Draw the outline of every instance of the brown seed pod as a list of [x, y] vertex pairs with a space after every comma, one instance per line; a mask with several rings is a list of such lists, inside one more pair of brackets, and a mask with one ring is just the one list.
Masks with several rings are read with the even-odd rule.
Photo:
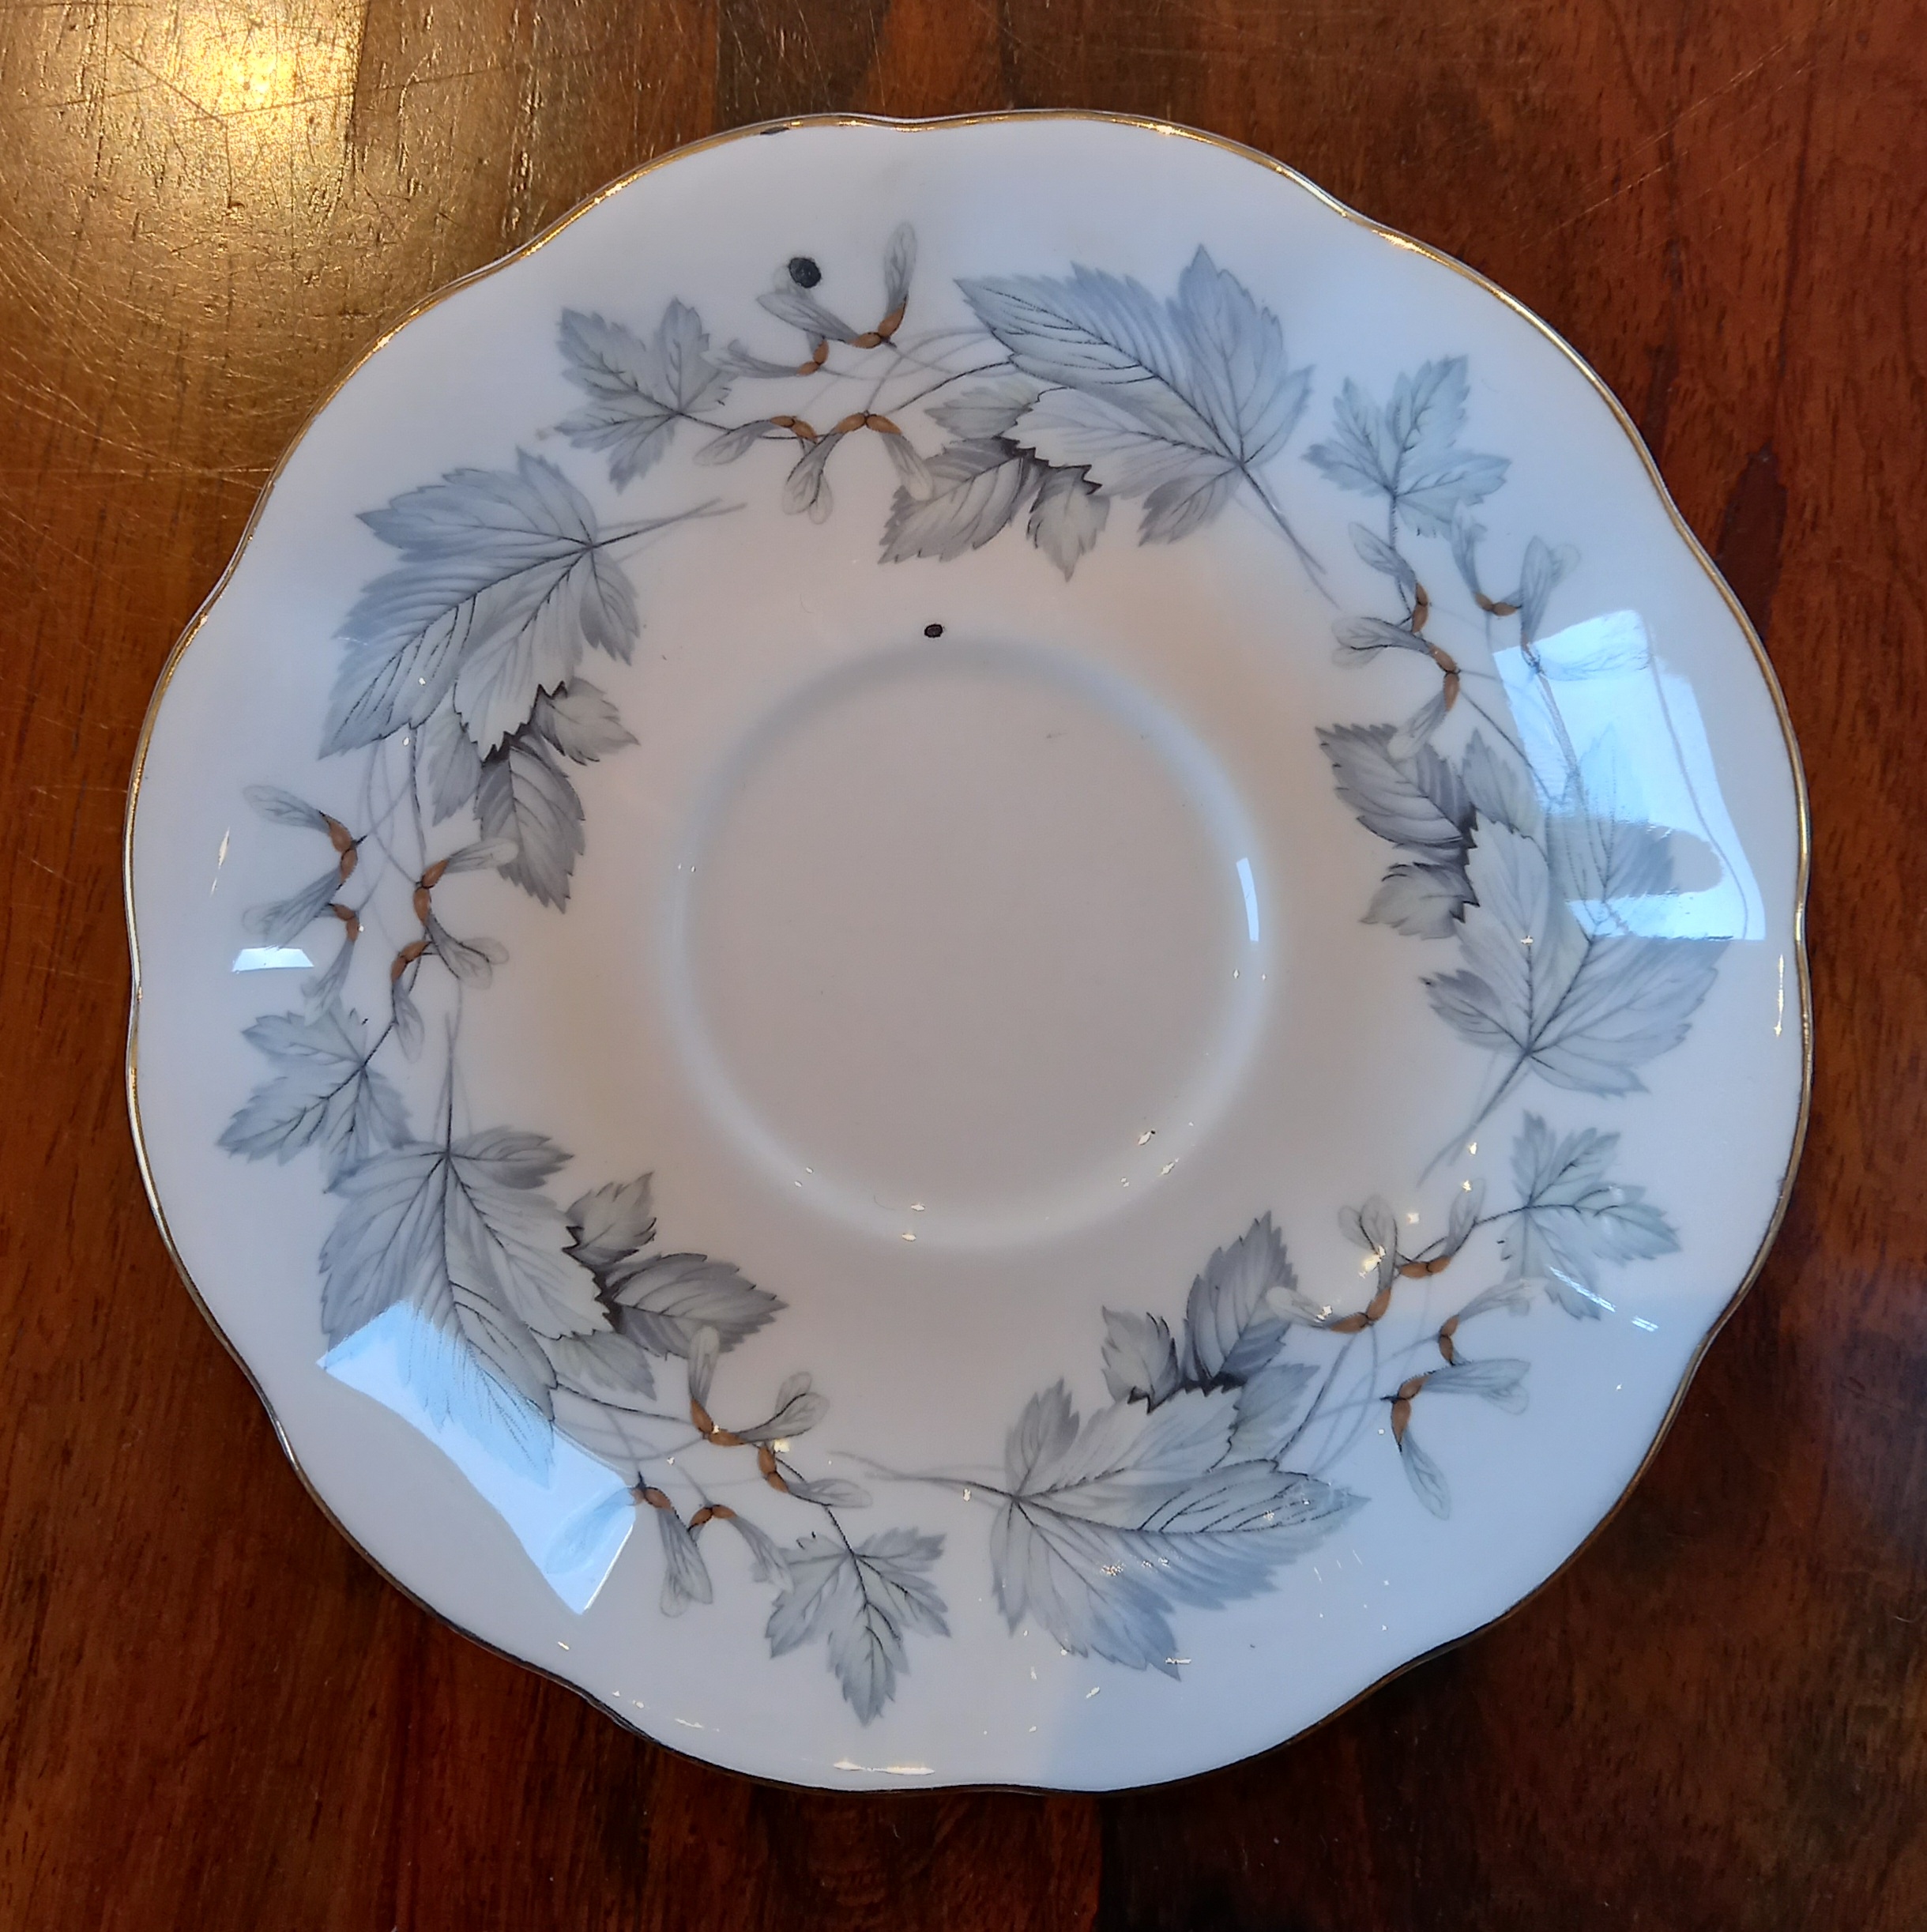
[[355, 871], [358, 860], [358, 849], [351, 845], [341, 852], [338, 864], [338, 877], [341, 882], [344, 883]]
[[1392, 1297], [1392, 1284], [1388, 1281], [1377, 1290], [1364, 1312], [1364, 1321], [1367, 1325], [1375, 1324], [1382, 1318], [1389, 1308]]
[[847, 435], [860, 429], [864, 426], [867, 418], [864, 412], [856, 412], [845, 416], [835, 424], [830, 433], [838, 435]]
[[417, 940], [402, 947], [391, 965], [390, 974], [391, 984], [398, 981], [408, 966], [423, 955], [427, 949], [426, 940]]
[[890, 435], [901, 435], [904, 431], [888, 416], [874, 412], [865, 414], [864, 420], [864, 426], [879, 433]]
[[664, 1511], [673, 1511], [674, 1505], [668, 1495], [659, 1489], [651, 1486], [645, 1486], [639, 1492], [641, 1501], [655, 1508]]
[[344, 925], [347, 943], [352, 945], [357, 941], [360, 935], [361, 927], [357, 913], [351, 908], [337, 902], [330, 905], [329, 910]]
[[425, 928], [428, 922], [431, 908], [431, 896], [429, 889], [426, 886], [418, 885], [412, 894], [412, 906], [416, 918]]
[[691, 1418], [699, 1432], [707, 1437], [713, 1433], [715, 1425], [708, 1411], [702, 1403], [692, 1397], [690, 1403]]
[[1448, 711], [1455, 706], [1459, 695], [1461, 676], [1458, 670], [1455, 669], [1446, 672], [1443, 686], [1444, 707]]
[[1414, 582], [1413, 603], [1409, 620], [1409, 628], [1414, 635], [1421, 635], [1429, 615], [1432, 602], [1422, 583]]
[[758, 1444], [757, 1458], [758, 1468], [765, 1481], [771, 1486], [784, 1493], [788, 1493], [788, 1486], [777, 1469], [773, 1454], [767, 1444]]
[[445, 857], [430, 865], [422, 876], [419, 882], [421, 887], [431, 891], [439, 883], [447, 871], [448, 860]]
[[1448, 1254], [1442, 1254], [1428, 1260], [1408, 1261], [1399, 1267], [1398, 1274], [1405, 1279], [1420, 1279], [1428, 1278], [1442, 1271], [1449, 1266], [1452, 1257]]
[[1330, 1332], [1348, 1335], [1361, 1332], [1370, 1324], [1370, 1318], [1365, 1313], [1353, 1313], [1328, 1324]]
[[715, 1505], [705, 1505], [694, 1512], [689, 1520], [688, 1527], [692, 1535], [714, 1518], [718, 1513]]
[[816, 344], [811, 359], [797, 367], [796, 373], [800, 375], [811, 375], [822, 367], [827, 356], [829, 345], [826, 340], [819, 339]]
[[1489, 615], [1504, 617], [1516, 614], [1519, 606], [1511, 602], [1492, 600], [1481, 593], [1477, 595], [1476, 601], [1481, 609]]
[[1421, 1373], [1409, 1378], [1401, 1384], [1397, 1392], [1397, 1399], [1409, 1402], [1422, 1389], [1429, 1377], [1428, 1373]]
[[1447, 1319], [1440, 1327], [1436, 1339], [1441, 1355], [1447, 1364], [1455, 1363], [1457, 1359], [1454, 1339], [1458, 1326], [1458, 1317], [1455, 1316]]
[[1402, 1443], [1410, 1420], [1411, 1404], [1409, 1399], [1401, 1397], [1394, 1399], [1391, 1406], [1391, 1428], [1395, 1443]]
[[354, 849], [356, 842], [345, 826], [329, 815], [323, 813], [322, 817], [333, 847], [339, 853], [347, 853]]

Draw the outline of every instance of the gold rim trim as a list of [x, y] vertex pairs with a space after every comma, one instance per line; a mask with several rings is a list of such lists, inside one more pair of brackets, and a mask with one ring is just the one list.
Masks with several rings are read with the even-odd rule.
[[[160, 708], [183, 657], [235, 575], [275, 487], [315, 423], [367, 363], [418, 318], [479, 281], [521, 263], [612, 196], [658, 169], [728, 143], [804, 128], [863, 127], [911, 135], [992, 124], [1066, 122], [1129, 127], [1218, 149], [1286, 179], [1344, 220], [1464, 277], [1545, 337], [1594, 391], [1640, 458], [1650, 486], [1690, 554], [1715, 587], [1748, 646], [1774, 704], [1794, 792], [1797, 846], [1792, 921], [1801, 1042], [1801, 1087], [1793, 1135], [1775, 1203], [1748, 1267], [1693, 1353], [1646, 1451], [1619, 1495], [1571, 1551], [1537, 1585], [1484, 1622], [1398, 1664], [1323, 1715], [1246, 1757], [1145, 1785], [1112, 1787], [974, 1784], [875, 1787], [880, 1795], [936, 1789], [1082, 1793], [1166, 1787], [1195, 1781], [1294, 1742], [1342, 1717], [1391, 1682], [1515, 1617], [1581, 1558], [1616, 1517], [1659, 1452], [1707, 1351], [1760, 1275], [1790, 1203], [1810, 1118], [1813, 1061], [1812, 992], [1805, 926], [1811, 861], [1811, 819], [1806, 777], [1783, 691], [1759, 633], [1677, 504], [1639, 430], [1618, 397], [1564, 337], [1516, 298], [1457, 258], [1360, 213], [1285, 164], [1239, 141], [1172, 122], [1123, 113], [1076, 110], [1011, 110], [916, 120], [828, 113], [788, 118], [723, 131], [657, 156], [605, 185], [513, 252], [462, 276], [418, 302], [358, 356], [308, 414], [265, 481], [228, 564], [164, 661], [137, 740], [122, 833], [122, 882], [133, 979], [125, 1069], [127, 1098], [137, 1167], [167, 1252], [190, 1297], [254, 1391], [291, 1466], [323, 1516], [393, 1588], [437, 1621], [490, 1652], [575, 1693], [594, 1709], [661, 1749], [713, 1768], [727, 1768], [663, 1739], [570, 1678], [481, 1636], [426, 1600], [374, 1557], [344, 1524], [307, 1472], [282, 1422], [248, 1363], [209, 1309], [175, 1244], [149, 1162], [140, 1109], [137, 1049], [142, 996], [134, 869], [135, 823], [146, 760]], [[846, 1788], [737, 1772], [760, 1783], [802, 1791]]]

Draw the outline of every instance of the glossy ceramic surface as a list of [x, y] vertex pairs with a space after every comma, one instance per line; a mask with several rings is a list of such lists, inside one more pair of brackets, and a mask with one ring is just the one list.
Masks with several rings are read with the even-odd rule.
[[722, 139], [649, 170], [412, 321], [352, 375], [294, 450], [156, 699], [130, 824], [136, 1122], [157, 1207], [187, 1275], [325, 1505], [386, 1572], [469, 1632], [572, 1682], [651, 1735], [725, 1764], [800, 1783], [1111, 1786], [1184, 1776], [1274, 1744], [1519, 1601], [1572, 1553], [1626, 1489], [1778, 1220], [1805, 1106], [1804, 804], [1771, 673], [1609, 399], [1554, 337], [1482, 283], [1222, 143], [1121, 122], [1043, 115], [919, 127], [816, 122]]

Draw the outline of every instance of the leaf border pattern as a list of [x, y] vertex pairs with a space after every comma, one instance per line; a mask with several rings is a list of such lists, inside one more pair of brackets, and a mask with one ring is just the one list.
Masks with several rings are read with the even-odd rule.
[[[903, 1525], [853, 1538], [845, 1518], [875, 1505], [870, 1489], [798, 1461], [795, 1446], [828, 1412], [809, 1373], [791, 1374], [766, 1402], [725, 1409], [717, 1388], [724, 1358], [785, 1306], [729, 1263], [659, 1244], [651, 1176], [593, 1187], [565, 1207], [549, 1188], [570, 1157], [542, 1134], [468, 1120], [458, 1072], [464, 1014], [508, 955], [467, 924], [486, 873], [566, 911], [585, 818], [571, 773], [635, 744], [612, 697], [582, 673], [587, 653], [629, 664], [644, 620], [630, 560], [680, 524], [729, 509], [713, 498], [612, 525], [555, 461], [518, 449], [510, 468], [455, 469], [363, 515], [397, 559], [353, 604], [320, 750], [360, 770], [322, 806], [275, 785], [247, 789], [258, 812], [311, 843], [292, 891], [247, 915], [257, 937], [283, 947], [322, 927], [339, 940], [295, 1011], [262, 1015], [246, 1032], [273, 1070], [238, 1109], [220, 1144], [247, 1159], [316, 1154], [339, 1215], [321, 1251], [322, 1328], [336, 1344], [399, 1305], [454, 1340], [472, 1372], [461, 1392], [436, 1391], [539, 1463], [560, 1435], [620, 1474], [633, 1510], [657, 1523], [663, 1614], [713, 1602], [711, 1526], [730, 1527], [751, 1580], [774, 1591], [765, 1635], [773, 1658], [818, 1642], [850, 1708], [868, 1724], [896, 1697], [915, 1636], [947, 1637], [943, 1535]], [[1470, 1324], [1545, 1301], [1582, 1321], [1609, 1310], [1601, 1271], [1678, 1248], [1667, 1217], [1613, 1171], [1620, 1136], [1591, 1124], [1564, 1132], [1526, 1110], [1511, 1140], [1510, 1204], [1487, 1210], [1487, 1178], [1459, 1179], [1425, 1241], [1376, 1194], [1341, 1217], [1361, 1254], [1359, 1294], [1325, 1300], [1305, 1289], [1268, 1214], [1209, 1257], [1178, 1312], [1104, 1311], [1104, 1405], [1082, 1413], [1063, 1378], [1033, 1395], [1008, 1435], [999, 1474], [875, 1472], [871, 1481], [937, 1486], [988, 1509], [994, 1600], [1014, 1631], [1034, 1620], [1067, 1652], [1179, 1675], [1176, 1617], [1258, 1593], [1368, 1500], [1340, 1482], [1379, 1416], [1415, 1497], [1436, 1517], [1451, 1513], [1451, 1480], [1413, 1425], [1455, 1394], [1511, 1414], [1526, 1406], [1526, 1360], [1464, 1352]], [[1105, 269], [959, 278], [973, 328], [909, 332], [918, 247], [907, 224], [886, 239], [875, 288], [832, 305], [815, 262], [792, 257], [757, 301], [784, 338], [717, 348], [694, 308], [671, 299], [652, 330], [572, 310], [559, 322], [563, 375], [585, 399], [555, 433], [604, 461], [613, 491], [657, 476], [681, 438], [695, 468], [732, 468], [773, 445], [784, 510], [825, 522], [849, 446], [879, 450], [894, 484], [879, 561], [954, 559], [1014, 529], [1067, 579], [1133, 502], [1140, 545], [1183, 541], [1242, 500], [1328, 601], [1327, 571], [1288, 517], [1276, 469], [1308, 409], [1315, 371], [1290, 363], [1280, 319], [1200, 246], [1164, 298]], [[1565, 734], [1546, 614], [1577, 553], [1533, 537], [1510, 592], [1487, 593], [1475, 508], [1504, 486], [1509, 460], [1462, 446], [1471, 396], [1466, 357], [1446, 355], [1397, 377], [1386, 402], [1346, 377], [1327, 435], [1301, 453], [1330, 487], [1379, 503], [1383, 526], [1351, 525], [1356, 556], [1384, 586], [1382, 608], [1335, 620], [1340, 660], [1427, 667], [1436, 685], [1403, 721], [1321, 729], [1340, 800], [1397, 853], [1363, 917], [1403, 936], [1458, 947], [1458, 964], [1424, 977], [1432, 1011], [1492, 1065], [1451, 1154], [1531, 1083], [1607, 1100], [1641, 1090], [1640, 1068], [1682, 1041], [1718, 970], [1721, 943], [1639, 928], [1624, 909], [1674, 891], [1665, 829], [1644, 822], [1601, 753]], [[1453, 638], [1516, 653], [1564, 749], [1550, 775], [1505, 721], [1500, 679], [1433, 635], [1442, 618], [1411, 545], [1442, 544], [1467, 599]], [[788, 1541], [706, 1488], [703, 1458], [759, 1477]], [[1497, 1276], [1441, 1313], [1439, 1278], [1455, 1266]], [[1481, 722], [1448, 751], [1461, 704]]]

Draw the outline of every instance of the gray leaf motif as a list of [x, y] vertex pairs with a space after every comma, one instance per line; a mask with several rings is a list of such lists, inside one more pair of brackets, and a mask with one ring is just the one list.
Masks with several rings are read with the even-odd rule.
[[1361, 1500], [1313, 1477], [1278, 1470], [1267, 1462], [1225, 1460], [1239, 1410], [1236, 1392], [1184, 1391], [1154, 1411], [1120, 1402], [1081, 1422], [1062, 1382], [1033, 1398], [1006, 1445], [1007, 1485], [992, 1533], [993, 1577], [999, 1605], [1013, 1630], [1033, 1614], [1067, 1651], [1097, 1655], [1131, 1669], [1154, 1668], [1175, 1677], [1180, 1664], [1168, 1616], [1179, 1603], [1214, 1607], [1268, 1587], [1274, 1569], [1317, 1546]]
[[623, 724], [616, 706], [597, 686], [579, 676], [554, 691], [538, 695], [529, 720], [529, 728], [555, 750], [577, 764], [592, 763], [638, 741]]
[[435, 710], [422, 728], [419, 740], [420, 771], [426, 781], [431, 821], [437, 825], [473, 803], [482, 776], [482, 758], [456, 714], [451, 701], [445, 701]]
[[1407, 756], [1397, 756], [1392, 747], [1398, 728], [1389, 725], [1320, 727], [1318, 739], [1332, 765], [1338, 793], [1369, 831], [1429, 862], [1462, 861], [1473, 817], [1470, 800], [1462, 781], [1450, 764], [1429, 745], [1417, 745]]
[[570, 1251], [573, 1257], [600, 1278], [653, 1241], [656, 1229], [651, 1175], [645, 1174], [625, 1183], [611, 1183], [582, 1195], [566, 1210], [566, 1222], [573, 1239]]
[[[1460, 943], [1464, 969], [1426, 981], [1433, 1008], [1468, 1042], [1500, 1053], [1504, 1064], [1485, 1112], [1529, 1069], [1556, 1086], [1605, 1095], [1643, 1090], [1637, 1068], [1680, 1042], [1717, 973], [1722, 945], [1717, 941], [1596, 935], [1582, 927], [1542, 846], [1530, 838], [1492, 823], [1480, 827], [1466, 870], [1475, 899], [1464, 913]], [[1650, 855], [1651, 848], [1628, 834], [1624, 849]]]
[[852, 1546], [840, 1536], [814, 1532], [801, 1538], [786, 1559], [789, 1580], [773, 1606], [766, 1631], [773, 1657], [781, 1656], [819, 1636], [827, 1640], [827, 1660], [853, 1711], [865, 1724], [873, 1720], [895, 1695], [898, 1673], [908, 1668], [905, 1635], [911, 1632], [948, 1636], [945, 1603], [928, 1575], [943, 1552], [943, 1537], [901, 1528], [886, 1531]]
[[1306, 458], [1339, 488], [1385, 497], [1390, 518], [1425, 536], [1449, 536], [1457, 513], [1489, 495], [1504, 481], [1509, 459], [1461, 450], [1457, 439], [1464, 424], [1469, 389], [1466, 359], [1462, 356], [1429, 362], [1396, 379], [1390, 403], [1381, 408], [1348, 378], [1335, 404], [1333, 439], [1311, 446]]
[[543, 1135], [495, 1128], [435, 1143], [406, 1142], [348, 1170], [336, 1184], [344, 1209], [322, 1246], [322, 1323], [330, 1346], [341, 1342], [390, 1307], [405, 1303], [462, 1343], [500, 1390], [503, 1415], [513, 1419], [516, 1398], [548, 1417], [555, 1373], [538, 1338], [589, 1335], [609, 1328], [589, 1273], [567, 1256], [568, 1229], [542, 1185], [566, 1157]]
[[883, 538], [881, 561], [893, 563], [920, 556], [947, 561], [984, 544], [1005, 529], [1036, 488], [1044, 467], [1029, 454], [1006, 441], [985, 440], [955, 443], [928, 460], [933, 488], [921, 499], [901, 489], [897, 492]]
[[576, 446], [610, 453], [610, 477], [619, 488], [649, 470], [668, 450], [679, 423], [727, 401], [731, 377], [708, 355], [708, 340], [697, 313], [678, 300], [670, 301], [652, 339], [646, 343], [627, 328], [594, 314], [566, 310], [562, 318], [560, 342], [566, 379], [586, 394], [589, 403], [557, 426]]
[[1511, 1165], [1522, 1205], [1501, 1227], [1498, 1238], [1509, 1282], [1542, 1282], [1550, 1299], [1570, 1315], [1596, 1318], [1609, 1307], [1597, 1286], [1598, 1264], [1650, 1258], [1677, 1250], [1677, 1237], [1662, 1211], [1645, 1199], [1643, 1188], [1612, 1181], [1608, 1173], [1618, 1147], [1619, 1135], [1587, 1129], [1557, 1138], [1541, 1117], [1528, 1113], [1514, 1145]]
[[1082, 471], [1048, 467], [1044, 473], [1027, 527], [1029, 540], [1057, 566], [1068, 581], [1078, 561], [1094, 546], [1108, 520], [1108, 501]]
[[1011, 352], [1018, 371], [1044, 387], [1007, 434], [1055, 467], [1086, 469], [1093, 482], [1113, 494], [1144, 499], [1139, 541], [1172, 541], [1208, 522], [1284, 444], [1305, 406], [1310, 370], [1289, 368], [1277, 318], [1200, 247], [1181, 277], [1176, 299], [1161, 304], [1138, 282], [1075, 266], [1068, 279], [1029, 277], [965, 280], [958, 285], [980, 320]]
[[[605, 1333], [544, 1339], [543, 1345], [555, 1369], [558, 1383], [590, 1402], [619, 1410], [636, 1410], [655, 1396], [655, 1377], [649, 1353], [635, 1338], [626, 1331], [619, 1312], [615, 1326]], [[559, 1407], [556, 1420], [567, 1428]]]
[[1462, 866], [1421, 862], [1394, 864], [1387, 871], [1367, 909], [1363, 922], [1387, 925], [1407, 936], [1434, 940], [1451, 937], [1469, 897], [1470, 887]]
[[574, 675], [585, 644], [627, 661], [639, 628], [634, 590], [613, 555], [614, 544], [661, 526], [661, 520], [605, 533], [588, 500], [551, 463], [522, 452], [514, 470], [459, 469], [363, 516], [374, 533], [402, 553], [402, 563], [366, 589], [341, 629], [349, 648], [337, 680], [324, 733], [325, 752], [347, 751], [427, 721], [446, 699], [480, 751], [489, 753], [528, 719], [539, 691], [553, 689]]
[[544, 904], [562, 908], [566, 905], [574, 862], [585, 849], [582, 804], [549, 742], [531, 722], [513, 733], [482, 762], [475, 804], [484, 837], [509, 842], [513, 855], [497, 868], [502, 876]]
[[1472, 806], [1481, 819], [1498, 823], [1516, 832], [1534, 837], [1541, 828], [1542, 815], [1537, 794], [1529, 778], [1513, 760], [1496, 754], [1481, 732], [1473, 732], [1460, 760], [1460, 776]]
[[698, 1335], [704, 1328], [714, 1331], [723, 1353], [764, 1327], [785, 1305], [777, 1296], [752, 1284], [732, 1264], [696, 1252], [632, 1257], [608, 1270], [603, 1278], [607, 1291], [623, 1313], [623, 1327], [657, 1354], [688, 1357]]
[[1333, 766], [1338, 793], [1367, 829], [1411, 854], [1410, 861], [1390, 868], [1364, 916], [1364, 922], [1386, 925], [1407, 936], [1432, 939], [1449, 937], [1472, 894], [1464, 862], [1474, 814], [1470, 793], [1451, 765], [1428, 744], [1403, 745], [1398, 727], [1383, 725], [1321, 728], [1319, 740]]
[[1215, 1251], [1191, 1286], [1187, 1305], [1184, 1369], [1187, 1386], [1206, 1388], [1243, 1383], [1270, 1361], [1285, 1339], [1289, 1319], [1270, 1300], [1273, 1294], [1289, 1297], [1297, 1285], [1284, 1244], [1268, 1214], [1256, 1221], [1238, 1241]]
[[371, 1064], [378, 1040], [371, 1041], [369, 1022], [333, 999], [314, 1013], [265, 1015], [246, 1030], [243, 1037], [265, 1055], [278, 1071], [251, 1094], [219, 1138], [221, 1147], [257, 1160], [273, 1154], [284, 1164], [307, 1147], [319, 1147], [331, 1186], [347, 1170], [408, 1138], [403, 1102], [391, 1083]]
[[1102, 1354], [1103, 1371], [1107, 1388], [1116, 1402], [1143, 1401], [1154, 1409], [1184, 1387], [1184, 1375], [1170, 1328], [1163, 1318], [1150, 1314], [1105, 1309], [1105, 1335]]
[[1237, 1391], [1237, 1418], [1226, 1453], [1229, 1462], [1277, 1459], [1317, 1380], [1317, 1368], [1308, 1361], [1276, 1360], [1259, 1370]]
[[926, 413], [943, 429], [965, 442], [992, 440], [1007, 435], [1042, 394], [1045, 386], [1014, 370], [999, 371], [982, 382], [955, 392], [945, 400], [928, 404]]

